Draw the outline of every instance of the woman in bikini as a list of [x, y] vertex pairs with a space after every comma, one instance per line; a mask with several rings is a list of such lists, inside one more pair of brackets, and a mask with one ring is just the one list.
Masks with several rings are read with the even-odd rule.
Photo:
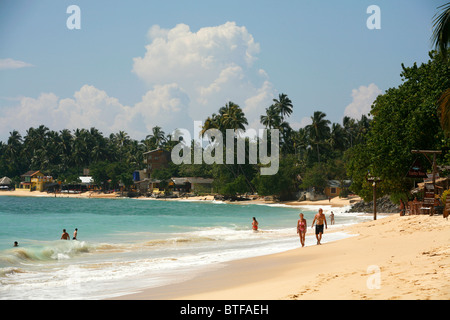
[[258, 223], [255, 217], [253, 217], [252, 226], [253, 233], [254, 232], [258, 232]]
[[302, 213], [299, 214], [300, 219], [298, 220], [297, 227], [297, 232], [299, 235], [301, 244], [303, 248], [305, 244], [306, 227], [307, 225], [306, 219], [305, 221], [303, 213]]

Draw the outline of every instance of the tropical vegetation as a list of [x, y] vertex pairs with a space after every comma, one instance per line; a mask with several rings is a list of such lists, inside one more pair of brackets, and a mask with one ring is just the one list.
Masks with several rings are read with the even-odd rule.
[[[415, 181], [405, 175], [416, 158], [421, 156], [410, 152], [415, 149], [442, 150], [442, 154], [437, 157], [438, 164], [448, 164], [450, 160], [450, 87], [449, 56], [450, 4], [440, 7], [442, 11], [434, 20], [433, 42], [436, 50], [429, 53], [429, 61], [418, 66], [415, 62], [412, 66], [401, 65], [401, 84], [378, 96], [373, 103], [370, 113], [359, 118], [344, 117], [341, 123], [332, 123], [324, 112], [317, 110], [311, 116], [311, 123], [303, 128], [293, 129], [288, 120], [294, 111], [294, 104], [286, 93], [279, 94], [260, 117], [260, 122], [266, 129], [278, 129], [280, 133], [280, 160], [278, 173], [272, 176], [261, 176], [258, 164], [250, 164], [248, 157], [251, 139], [246, 137], [245, 163], [223, 164], [173, 164], [152, 174], [159, 179], [181, 176], [213, 177], [216, 192], [229, 195], [248, 192], [263, 195], [275, 195], [281, 199], [293, 198], [299, 190], [314, 187], [319, 193], [324, 189], [328, 180], [352, 180], [351, 190], [366, 199], [372, 197], [372, 186], [366, 179], [369, 174], [381, 178], [378, 196], [388, 194], [397, 198], [406, 197]], [[89, 168], [96, 181], [104, 187], [115, 187], [120, 181], [126, 186], [132, 186], [132, 172], [144, 168], [144, 152], [158, 148], [171, 151], [175, 144], [160, 126], [155, 126], [150, 134], [140, 141], [131, 138], [123, 130], [105, 137], [97, 128], [54, 131], [43, 125], [36, 128], [29, 128], [24, 136], [14, 129], [5, 143], [0, 141], [0, 176], [9, 176], [17, 183], [20, 179], [20, 175], [29, 170], [40, 170], [62, 181], [75, 181], [85, 168]], [[225, 136], [227, 129], [244, 131], [249, 123], [241, 107], [230, 101], [204, 120], [201, 133], [212, 141], [214, 136], [207, 136], [211, 129], [217, 129]], [[422, 159], [425, 168], [430, 169], [430, 165], [426, 159]], [[194, 149], [194, 139], [190, 145]]]

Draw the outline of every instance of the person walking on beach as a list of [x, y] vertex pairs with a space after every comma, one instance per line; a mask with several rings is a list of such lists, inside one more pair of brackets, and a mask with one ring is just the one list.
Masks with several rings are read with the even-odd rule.
[[252, 226], [253, 233], [254, 232], [258, 232], [258, 223], [255, 217], [253, 217]]
[[305, 238], [307, 226], [307, 223], [302, 212], [299, 215], [300, 219], [298, 220], [297, 227], [297, 232], [299, 235], [301, 245], [302, 245], [303, 248], [305, 244]]
[[77, 233], [78, 229], [76, 227], [75, 230], [73, 234], [73, 240], [77, 240]]
[[70, 236], [66, 231], [66, 229], [63, 229], [63, 234], [62, 232], [61, 240], [70, 240]]
[[331, 226], [332, 225], [334, 225], [334, 214], [331, 210], [330, 219]]
[[322, 238], [324, 224], [325, 224], [325, 228], [327, 228], [327, 223], [325, 215], [323, 214], [323, 210], [320, 208], [318, 213], [315, 215], [311, 228], [316, 224], [315, 232], [317, 241], [317, 245], [318, 245], [322, 244], [320, 243]]

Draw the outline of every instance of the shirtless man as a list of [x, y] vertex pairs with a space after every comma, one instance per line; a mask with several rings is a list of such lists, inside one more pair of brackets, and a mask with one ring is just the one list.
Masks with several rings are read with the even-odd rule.
[[66, 229], [63, 229], [63, 233], [61, 237], [61, 240], [70, 240], [70, 236], [66, 231]]
[[323, 214], [323, 210], [320, 208], [318, 213], [315, 216], [311, 227], [311, 229], [314, 225], [316, 221], [316, 229], [315, 232], [317, 241], [317, 245], [318, 245], [322, 244], [320, 242], [322, 238], [324, 222], [325, 224], [325, 228], [327, 228], [327, 223], [325, 215]]

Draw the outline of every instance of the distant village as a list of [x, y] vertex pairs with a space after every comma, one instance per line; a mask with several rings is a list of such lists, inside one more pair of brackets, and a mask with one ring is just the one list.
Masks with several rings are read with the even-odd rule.
[[[164, 197], [178, 197], [211, 194], [215, 194], [213, 186], [214, 179], [201, 177], [174, 177], [164, 180], [154, 178], [153, 174], [156, 170], [167, 168], [171, 160], [171, 153], [163, 149], [160, 148], [144, 153], [144, 161], [145, 169], [133, 171], [133, 184], [127, 188], [123, 183], [119, 182], [119, 189], [105, 190], [91, 177], [89, 169], [83, 169], [83, 175], [79, 176], [78, 181], [67, 183], [55, 179], [51, 176], [43, 174], [40, 170], [31, 170], [25, 173], [20, 176], [21, 180], [19, 184], [15, 184], [9, 177], [3, 177], [0, 181], [0, 190], [12, 190], [16, 189], [33, 192], [33, 191], [60, 194], [78, 194], [86, 192], [99, 192], [112, 193], [116, 192], [129, 197], [143, 196], [159, 198]], [[350, 180], [338, 181], [340, 180], [329, 180], [327, 185], [324, 190], [323, 194], [315, 194], [313, 187], [307, 192], [300, 193], [299, 200], [314, 200], [327, 199], [341, 195], [342, 190], [347, 190], [351, 183]]]
[[20, 176], [21, 180], [20, 184], [14, 185], [13, 181], [7, 177], [0, 178], [0, 189], [5, 190], [11, 190], [16, 189], [41, 192], [69, 194], [80, 193], [91, 191], [120, 192], [127, 192], [127, 196], [140, 195], [144, 195], [157, 197], [166, 196], [176, 196], [203, 193], [212, 193], [212, 185], [214, 180], [210, 178], [194, 177], [174, 177], [167, 180], [159, 180], [152, 177], [152, 173], [156, 170], [168, 167], [170, 160], [170, 152], [162, 149], [156, 149], [151, 151], [144, 153], [144, 163], [146, 167], [133, 173], [133, 185], [129, 188], [125, 188], [124, 184], [119, 183], [119, 190], [102, 190], [101, 186], [94, 181], [93, 177], [89, 175], [89, 169], [83, 169], [83, 175], [79, 177], [78, 182], [64, 183], [65, 182], [55, 180], [52, 176], [44, 175], [40, 170], [36, 171], [32, 170], [25, 173]]

